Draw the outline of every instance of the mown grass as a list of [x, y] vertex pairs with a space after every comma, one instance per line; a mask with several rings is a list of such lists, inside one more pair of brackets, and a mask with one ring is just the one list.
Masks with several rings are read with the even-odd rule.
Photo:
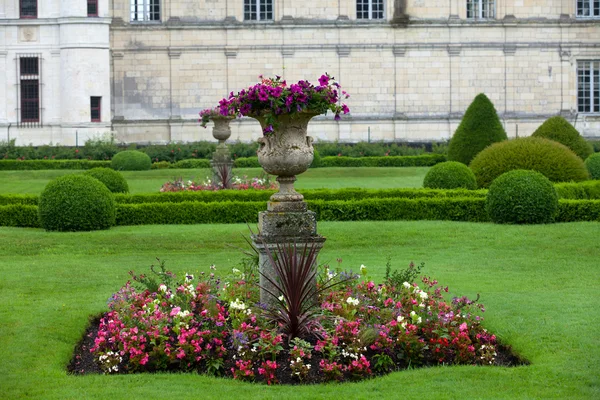
[[[372, 188], [421, 187], [425, 175], [429, 167], [408, 167], [406, 168], [324, 168], [310, 169], [298, 177], [295, 187], [299, 189], [359, 187]], [[204, 181], [211, 173], [209, 169], [165, 169], [161, 170], [139, 171], [128, 171], [122, 172], [128, 182], [131, 193], [143, 193], [158, 192], [164, 183], [178, 177], [188, 180]], [[50, 180], [62, 175], [81, 172], [70, 170], [43, 170], [39, 171], [0, 171], [0, 193], [40, 194]], [[260, 176], [263, 170], [259, 168], [245, 168], [243, 169], [234, 169], [234, 174], [241, 177], [245, 176], [252, 177]]]
[[244, 225], [151, 226], [113, 228], [109, 231], [78, 233], [50, 233], [34, 229], [0, 228], [0, 398], [82, 399], [191, 398], [245, 399], [316, 398], [329, 399], [384, 398], [600, 398], [600, 323], [598, 318], [600, 281], [598, 223], [583, 223], [525, 226], [420, 221], [416, 222], [355, 222], [319, 223], [319, 231], [328, 238], [320, 259], [335, 264], [338, 257], [343, 259], [342, 266], [355, 270], [364, 263], [376, 281], [384, 276], [386, 258], [391, 255], [393, 267], [404, 267], [411, 261], [426, 263], [425, 273], [450, 286], [451, 294], [475, 297], [479, 292], [486, 307], [485, 326], [530, 361], [531, 365], [512, 368], [488, 367], [443, 367], [402, 371], [360, 383], [286, 387], [270, 387], [190, 374], [143, 374], [112, 376], [70, 376], [65, 368], [90, 316], [105, 311], [107, 298], [128, 279], [128, 271], [144, 272], [159, 257], [166, 260], [169, 268], [178, 273], [208, 270], [209, 264], [216, 264], [218, 271], [233, 267], [240, 256], [239, 251], [226, 245], [244, 246], [242, 235], [248, 232]]

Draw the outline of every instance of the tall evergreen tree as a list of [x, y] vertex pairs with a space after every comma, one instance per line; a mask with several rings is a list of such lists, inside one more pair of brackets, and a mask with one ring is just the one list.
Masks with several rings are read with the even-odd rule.
[[492, 103], [485, 94], [481, 93], [475, 97], [475, 98], [466, 111], [460, 124], [454, 134], [449, 144], [448, 155], [448, 161], [457, 161], [468, 165], [471, 161], [481, 150], [494, 143], [507, 140], [507, 136], [494, 107]]

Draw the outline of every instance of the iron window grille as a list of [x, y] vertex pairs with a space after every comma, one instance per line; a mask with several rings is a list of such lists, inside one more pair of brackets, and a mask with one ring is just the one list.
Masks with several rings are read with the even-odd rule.
[[90, 98], [90, 106], [91, 122], [101, 122], [101, 97], [97, 97], [93, 96], [91, 97]]
[[160, 0], [131, 0], [130, 5], [130, 20], [133, 22], [145, 22], [160, 21]]
[[244, 0], [244, 20], [249, 21], [262, 21], [273, 20], [273, 0]]
[[467, 0], [467, 19], [495, 19], [495, 0]]
[[578, 93], [577, 97], [578, 105], [578, 112], [585, 113], [600, 113], [600, 61], [580, 61], [577, 65]]
[[37, 0], [19, 0], [20, 18], [23, 19], [37, 18], [37, 13], [38, 9]]
[[17, 103], [18, 107], [17, 112], [17, 125], [20, 127], [38, 127], [42, 126], [41, 122], [42, 106], [41, 88], [42, 86], [41, 61], [42, 59], [40, 54], [19, 54], [16, 59], [17, 65]]
[[576, 17], [579, 18], [600, 18], [600, 0], [577, 0], [577, 4]]
[[357, 19], [384, 19], [384, 0], [357, 0], [356, 5]]
[[87, 0], [87, 13], [88, 17], [97, 17], [98, 15], [98, 0]]

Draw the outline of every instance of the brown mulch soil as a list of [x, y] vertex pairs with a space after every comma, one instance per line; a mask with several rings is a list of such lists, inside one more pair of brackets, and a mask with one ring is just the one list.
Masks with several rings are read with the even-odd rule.
[[[94, 341], [97, 336], [101, 315], [90, 320], [90, 325], [86, 330], [82, 338], [75, 348], [73, 357], [67, 368], [68, 372], [75, 375], [98, 374], [103, 373], [90, 350], [94, 345]], [[318, 372], [318, 368], [312, 368], [305, 382], [300, 382], [296, 379], [291, 377], [291, 370], [289, 367], [289, 356], [287, 351], [282, 351], [276, 360], [279, 367], [277, 371], [278, 384], [315, 384], [324, 382], [324, 376]], [[499, 347], [494, 365], [497, 366], [509, 367], [529, 364], [529, 362], [516, 355], [509, 346], [499, 345]], [[230, 369], [234, 364], [232, 355], [228, 355], [224, 365], [225, 375], [231, 377]], [[311, 365], [318, 366], [321, 358], [319, 353], [313, 353], [311, 360]], [[262, 377], [255, 372], [255, 380], [258, 382], [264, 381]], [[343, 377], [343, 381], [348, 381], [353, 380], [353, 376], [347, 375]], [[120, 374], [129, 373], [124, 368], [120, 368]], [[179, 370], [178, 366], [174, 365], [172, 371]], [[370, 354], [366, 353], [367, 358], [371, 359]]]

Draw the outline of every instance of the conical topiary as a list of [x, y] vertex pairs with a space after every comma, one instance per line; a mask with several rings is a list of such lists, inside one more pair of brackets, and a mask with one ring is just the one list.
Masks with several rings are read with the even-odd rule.
[[560, 116], [555, 116], [546, 120], [532, 135], [535, 137], [541, 137], [556, 141], [568, 147], [583, 160], [586, 160], [593, 152], [593, 148], [566, 119]]
[[492, 103], [484, 93], [477, 95], [466, 111], [460, 124], [454, 134], [449, 144], [448, 153], [448, 161], [457, 161], [468, 165], [471, 161], [481, 150], [494, 143], [507, 140], [507, 135], [499, 119], [495, 109]]

